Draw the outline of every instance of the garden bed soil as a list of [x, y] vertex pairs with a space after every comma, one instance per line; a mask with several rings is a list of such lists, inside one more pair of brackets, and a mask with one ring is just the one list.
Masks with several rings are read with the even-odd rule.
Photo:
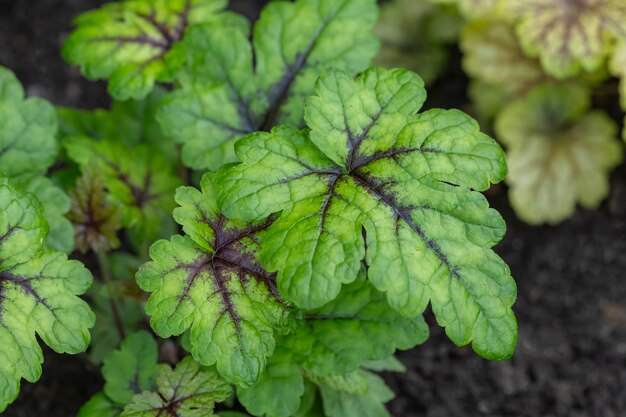
[[[507, 237], [496, 249], [510, 266], [519, 288], [518, 300], [514, 308], [519, 322], [519, 344], [514, 358], [506, 362], [489, 362], [478, 357], [468, 348], [456, 348], [435, 325], [431, 314], [426, 315], [432, 325], [432, 336], [424, 345], [398, 355], [408, 368], [407, 374], [384, 375], [398, 397], [388, 406], [396, 417], [625, 417], [626, 410], [626, 255], [626, 167], [621, 167], [612, 176], [611, 197], [596, 211], [579, 210], [573, 218], [556, 227], [531, 227], [517, 220], [506, 199], [506, 187], [499, 187], [490, 199], [495, 207], [503, 213], [508, 225]], [[59, 45], [70, 29], [72, 16], [101, 4], [103, 0], [0, 0], [0, 64], [13, 69], [25, 85], [29, 94], [42, 96], [57, 104], [91, 108], [108, 105], [105, 83], [84, 81], [75, 69], [71, 69], [59, 58]], [[99, 371], [82, 356], [58, 355], [46, 350], [42, 379], [36, 384], [23, 383], [21, 396], [3, 415], [9, 417], [73, 417], [84, 402], [103, 386]], [[466, 80], [459, 70], [458, 58], [448, 74], [430, 90], [431, 102], [443, 107], [466, 107]], [[253, 17], [257, 15], [261, 2], [252, 0], [232, 1], [233, 7]]]

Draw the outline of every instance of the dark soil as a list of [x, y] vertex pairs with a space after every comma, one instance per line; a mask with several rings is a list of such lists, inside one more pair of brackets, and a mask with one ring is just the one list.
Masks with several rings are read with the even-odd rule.
[[[396, 417], [558, 417], [626, 417], [626, 243], [626, 166], [614, 172], [610, 197], [598, 211], [579, 211], [573, 218], [557, 227], [531, 227], [518, 221], [508, 205], [504, 187], [492, 199], [494, 206], [502, 212], [509, 226], [507, 237], [497, 250], [510, 266], [519, 286], [519, 295], [515, 308], [520, 328], [518, 352], [511, 361], [498, 363], [482, 360], [468, 348], [455, 348], [436, 325], [432, 327], [432, 336], [426, 344], [398, 355], [408, 368], [408, 373], [385, 376], [398, 396], [389, 406]], [[70, 29], [72, 16], [101, 4], [103, 0], [0, 0], [0, 64], [13, 69], [26, 86], [28, 93], [45, 97], [57, 104], [91, 108], [108, 104], [105, 84], [85, 81], [59, 58], [59, 45]], [[103, 384], [98, 371], [85, 358], [59, 355], [46, 351], [43, 376], [37, 384], [24, 383], [19, 399], [3, 414], [8, 417], [70, 417]], [[447, 77], [430, 90], [431, 101], [442, 107], [465, 107], [465, 81], [456, 64]], [[259, 2], [254, 0], [233, 1], [233, 7], [253, 17], [258, 13]]]

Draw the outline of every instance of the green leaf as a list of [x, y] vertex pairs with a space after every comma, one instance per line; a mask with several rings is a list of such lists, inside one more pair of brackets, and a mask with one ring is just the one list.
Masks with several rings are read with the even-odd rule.
[[35, 177], [45, 174], [54, 161], [58, 151], [55, 137], [57, 130], [57, 120], [53, 106], [46, 101], [38, 98], [31, 98], [25, 99], [23, 88], [13, 73], [0, 65], [0, 123], [2, 127], [0, 131], [0, 174], [8, 177], [23, 184]]
[[301, 398], [305, 392], [305, 386], [303, 377], [299, 367], [294, 361], [292, 356], [286, 350], [279, 350], [271, 357], [268, 365], [260, 381], [254, 386], [247, 388], [237, 387], [237, 398], [250, 414], [257, 416], [280, 417], [292, 417], [301, 407]]
[[561, 79], [576, 75], [582, 71], [593, 72], [602, 66], [616, 39], [626, 39], [626, 4], [621, 0], [585, 1], [555, 0], [532, 0], [522, 1], [508, 0], [508, 8], [511, 14], [519, 18], [517, 33], [526, 52], [533, 56], [538, 56], [546, 72]]
[[424, 342], [428, 337], [428, 327], [421, 316], [414, 318], [405, 318], [389, 307], [383, 294], [375, 290], [363, 277], [351, 284], [345, 286], [337, 298], [322, 308], [304, 313], [305, 324], [298, 328], [294, 334], [287, 336], [284, 345], [300, 355], [303, 368], [317, 375], [324, 376], [355, 371], [367, 361], [387, 358], [398, 349], [406, 350]]
[[96, 170], [95, 166], [87, 165], [84, 169], [83, 175], [77, 180], [76, 188], [70, 191], [71, 205], [71, 211], [67, 217], [74, 223], [76, 247], [84, 253], [90, 249], [96, 252], [105, 252], [120, 247], [120, 242], [116, 234], [122, 226], [122, 210], [120, 206], [107, 201], [107, 195], [104, 185], [104, 179], [101, 173]]
[[88, 329], [93, 326], [94, 316], [86, 303], [76, 296], [85, 292], [91, 284], [91, 274], [80, 262], [68, 260], [65, 254], [52, 250], [43, 250], [42, 245], [48, 230], [41, 205], [34, 196], [17, 190], [5, 179], [0, 179], [0, 347], [0, 412], [17, 396], [21, 377], [33, 383], [40, 378], [43, 355], [36, 336], [58, 353], [78, 353], [86, 350], [90, 339]]
[[305, 117], [311, 130], [301, 132], [291, 127], [278, 127], [271, 132], [250, 135], [237, 143], [237, 155], [244, 163], [233, 167], [223, 175], [221, 199], [222, 209], [228, 217], [256, 221], [281, 211], [280, 217], [261, 235], [260, 262], [270, 271], [278, 271], [277, 282], [281, 294], [301, 308], [317, 308], [336, 298], [342, 286], [356, 280], [363, 258], [367, 261], [369, 281], [380, 291], [385, 293], [391, 306], [410, 318], [423, 313], [430, 299], [438, 322], [457, 345], [472, 343], [476, 352], [487, 358], [507, 358], [512, 355], [517, 338], [517, 326], [511, 308], [516, 296], [516, 288], [508, 267], [491, 249], [504, 235], [505, 225], [501, 217], [479, 192], [504, 178], [506, 167], [504, 154], [495, 141], [480, 132], [475, 121], [460, 111], [432, 110], [415, 115], [425, 98], [422, 80], [410, 71], [370, 69], [355, 80], [343, 72], [333, 72], [321, 78], [317, 86], [317, 96], [308, 99]]
[[617, 127], [614, 121], [602, 111], [592, 110], [589, 89], [571, 84], [547, 84], [535, 88], [523, 98], [513, 102], [502, 111], [496, 122], [496, 130], [501, 141], [507, 146], [510, 171], [507, 181], [510, 186], [510, 200], [519, 217], [531, 224], [549, 223], [555, 224], [569, 217], [574, 212], [577, 202], [587, 208], [596, 208], [609, 192], [609, 172], [622, 161], [623, 151], [617, 137]]
[[159, 369], [157, 364], [158, 356], [158, 346], [156, 342], [148, 332], [142, 331], [128, 336], [122, 343], [119, 349], [108, 354], [104, 359], [102, 373], [105, 380], [104, 392], [109, 399], [123, 406], [131, 402], [134, 395], [147, 391], [154, 390]]
[[462, 33], [460, 46], [464, 54], [463, 61], [463, 67], [466, 73], [477, 80], [505, 90], [509, 96], [518, 96], [525, 93], [534, 86], [549, 79], [544, 73], [538, 60], [527, 57], [518, 42], [513, 28], [508, 24], [503, 22], [482, 20], [466, 25]]
[[364, 371], [359, 371], [342, 377], [329, 377], [318, 380], [321, 395], [326, 416], [331, 417], [385, 417], [389, 416], [384, 404], [392, 399], [394, 395], [381, 378], [371, 373]]
[[332, 67], [356, 73], [366, 68], [377, 49], [377, 43], [370, 31], [376, 19], [376, 5], [374, 0], [299, 0], [295, 2], [273, 2], [266, 6], [254, 28], [251, 42], [247, 31], [237, 28], [203, 25], [190, 30], [184, 42], [188, 51], [188, 65], [180, 78], [183, 88], [170, 94], [164, 101], [159, 117], [166, 134], [183, 143], [183, 162], [193, 169], [218, 169], [222, 164], [236, 160], [233, 150], [234, 141], [247, 133], [265, 130], [282, 123], [302, 125], [303, 98], [312, 93], [315, 81], [321, 73]]
[[77, 415], [77, 417], [118, 417], [122, 411], [124, 409], [113, 402], [103, 393], [99, 392], [91, 397], [89, 401], [82, 406]]
[[175, 371], [166, 365], [162, 365], [159, 376], [157, 380], [158, 392], [145, 392], [134, 397], [132, 403], [125, 407], [121, 417], [156, 417], [173, 413], [168, 410], [175, 410], [175, 417], [212, 417], [215, 403], [222, 401], [229, 397], [231, 393], [231, 387], [220, 378], [215, 371], [199, 366], [191, 357], [186, 357], [177, 365]]
[[140, 240], [151, 241], [158, 233], [164, 217], [175, 207], [172, 195], [175, 189], [181, 182], [174, 173], [172, 165], [163, 157], [155, 153], [153, 149], [143, 144], [133, 147], [127, 147], [121, 144], [110, 140], [98, 141], [84, 137], [72, 137], [65, 140], [68, 156], [78, 164], [83, 172], [89, 167], [101, 173], [105, 184], [113, 200], [124, 208], [124, 226], [129, 227], [134, 227]]
[[65, 60], [74, 65], [79, 65], [84, 76], [92, 80], [109, 79], [109, 92], [115, 99], [124, 100], [131, 98], [139, 99], [148, 95], [156, 82], [171, 82], [182, 64], [185, 52], [180, 50], [179, 43], [191, 25], [208, 22], [215, 22], [226, 16], [218, 14], [227, 4], [227, 0], [126, 0], [107, 4], [98, 9], [82, 14], [73, 22], [77, 27], [63, 45], [62, 54]]
[[188, 187], [180, 187], [175, 198], [182, 207], [175, 209], [174, 216], [189, 236], [174, 235], [169, 241], [160, 240], [151, 247], [150, 254], [153, 261], [143, 265], [136, 277], [141, 289], [153, 293], [145, 306], [153, 328], [162, 338], [180, 334], [191, 328], [191, 350], [194, 358], [204, 365], [215, 365], [227, 381], [243, 386], [248, 386], [257, 382], [274, 347], [274, 329], [283, 334], [290, 329], [291, 313], [277, 292], [274, 274], [267, 273], [259, 264], [256, 255], [258, 249], [257, 234], [269, 225], [268, 221], [251, 224], [227, 219], [218, 210], [214, 175], [206, 174], [203, 179], [201, 191]]

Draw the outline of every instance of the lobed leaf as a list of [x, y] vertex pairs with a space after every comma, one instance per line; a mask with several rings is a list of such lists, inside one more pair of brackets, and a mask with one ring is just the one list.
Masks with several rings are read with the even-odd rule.
[[246, 30], [239, 27], [215, 27], [203, 24], [191, 30], [185, 40], [188, 65], [179, 78], [184, 87], [170, 94], [164, 101], [159, 117], [166, 134], [183, 143], [183, 162], [193, 169], [218, 169], [223, 163], [235, 161], [233, 146], [235, 140], [249, 133], [270, 128], [281, 123], [302, 125], [303, 99], [312, 93], [315, 79], [328, 68], [340, 68], [354, 74], [364, 69], [376, 52], [377, 43], [370, 31], [376, 19], [376, 4], [374, 0], [299, 0], [295, 2], [273, 2], [266, 6], [254, 28], [251, 42]]
[[215, 403], [225, 400], [231, 393], [231, 387], [220, 378], [215, 371], [199, 366], [191, 357], [186, 357], [172, 370], [168, 365], [162, 365], [157, 381], [158, 392], [145, 392], [134, 397], [132, 402], [124, 408], [121, 417], [156, 417], [164, 415], [171, 415], [177, 417], [209, 417], [214, 415], [213, 410]]
[[287, 299], [304, 309], [318, 308], [336, 298], [342, 286], [356, 280], [363, 258], [368, 266], [368, 278], [375, 287], [386, 294], [389, 305], [409, 317], [419, 316], [430, 300], [438, 322], [457, 345], [472, 343], [476, 352], [487, 358], [507, 358], [512, 355], [517, 338], [517, 326], [511, 308], [516, 296], [516, 288], [507, 266], [490, 248], [502, 239], [505, 228], [503, 220], [478, 191], [486, 190], [491, 183], [501, 181], [506, 173], [504, 154], [495, 141], [480, 132], [475, 121], [459, 111], [432, 110], [416, 115], [425, 98], [423, 81], [410, 71], [369, 69], [355, 80], [344, 72], [333, 72], [321, 78], [317, 85], [317, 95], [307, 101], [305, 118], [311, 132], [278, 126], [272, 132], [249, 135], [237, 143], [237, 155], [244, 162], [229, 169], [222, 177], [221, 207], [227, 216], [256, 222], [280, 211], [278, 219], [261, 234], [260, 262], [270, 271], [277, 271], [278, 289]]
[[582, 71], [593, 72], [602, 66], [611, 49], [612, 44], [619, 39], [626, 39], [626, 4], [621, 0], [529, 0], [525, 1], [507, 0], [507, 7], [511, 14], [519, 18], [517, 32], [525, 51], [533, 56], [538, 56], [546, 72], [555, 77], [561, 79], [576, 75]]
[[269, 221], [247, 223], [226, 219], [217, 208], [217, 192], [214, 175], [207, 174], [203, 177], [201, 191], [188, 187], [178, 188], [176, 199], [181, 206], [174, 211], [175, 220], [182, 225], [187, 236], [175, 235], [168, 241], [162, 240], [155, 243], [150, 250], [152, 261], [142, 266], [136, 278], [141, 288], [152, 293], [146, 307], [153, 329], [162, 337], [181, 334], [190, 328], [191, 353], [203, 365], [215, 365], [227, 381], [243, 386], [248, 386], [257, 382], [275, 346], [273, 332], [285, 333], [290, 327], [290, 311], [276, 290], [275, 277], [260, 266], [256, 256], [258, 249], [257, 234], [269, 225]]
[[609, 187], [608, 173], [623, 160], [623, 150], [617, 139], [617, 126], [611, 118], [601, 111], [591, 109], [590, 94], [587, 88], [572, 84], [547, 84], [536, 87], [524, 97], [511, 103], [501, 112], [496, 121], [496, 129], [498, 136], [507, 147], [510, 172], [507, 181], [510, 186], [510, 201], [519, 217], [532, 224], [548, 223], [555, 224], [569, 217], [574, 212], [577, 202], [587, 208], [595, 208], [608, 195]]
[[77, 27], [63, 44], [62, 53], [65, 60], [74, 65], [79, 65], [84, 76], [92, 80], [109, 79], [109, 93], [117, 100], [140, 99], [148, 95], [156, 82], [171, 82], [181, 66], [185, 56], [179, 45], [189, 27], [201, 23], [214, 23], [226, 17], [235, 20], [234, 16], [219, 13], [228, 3], [224, 0], [124, 0], [119, 2], [107, 4], [98, 9], [82, 14], [74, 22]]
[[36, 335], [55, 351], [61, 353], [79, 353], [87, 348], [90, 338], [88, 329], [94, 325], [94, 316], [86, 303], [76, 296], [85, 292], [91, 284], [91, 274], [81, 263], [67, 259], [66, 255], [57, 251], [41, 249], [48, 230], [41, 205], [33, 195], [18, 190], [5, 179], [0, 179], [0, 374], [0, 412], [17, 396], [21, 377], [33, 383], [40, 378], [43, 355], [36, 338]]

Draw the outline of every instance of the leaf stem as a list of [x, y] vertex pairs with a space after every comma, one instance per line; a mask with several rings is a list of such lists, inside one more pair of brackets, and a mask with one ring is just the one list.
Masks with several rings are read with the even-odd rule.
[[[112, 278], [110, 266], [108, 257], [106, 251], [96, 251], [97, 256], [100, 269], [101, 277], [106, 285], [110, 285], [112, 282]], [[116, 328], [121, 340], [123, 340], [126, 338], [126, 334], [125, 330], [119, 309], [117, 303], [115, 299], [107, 294], [113, 315]]]

